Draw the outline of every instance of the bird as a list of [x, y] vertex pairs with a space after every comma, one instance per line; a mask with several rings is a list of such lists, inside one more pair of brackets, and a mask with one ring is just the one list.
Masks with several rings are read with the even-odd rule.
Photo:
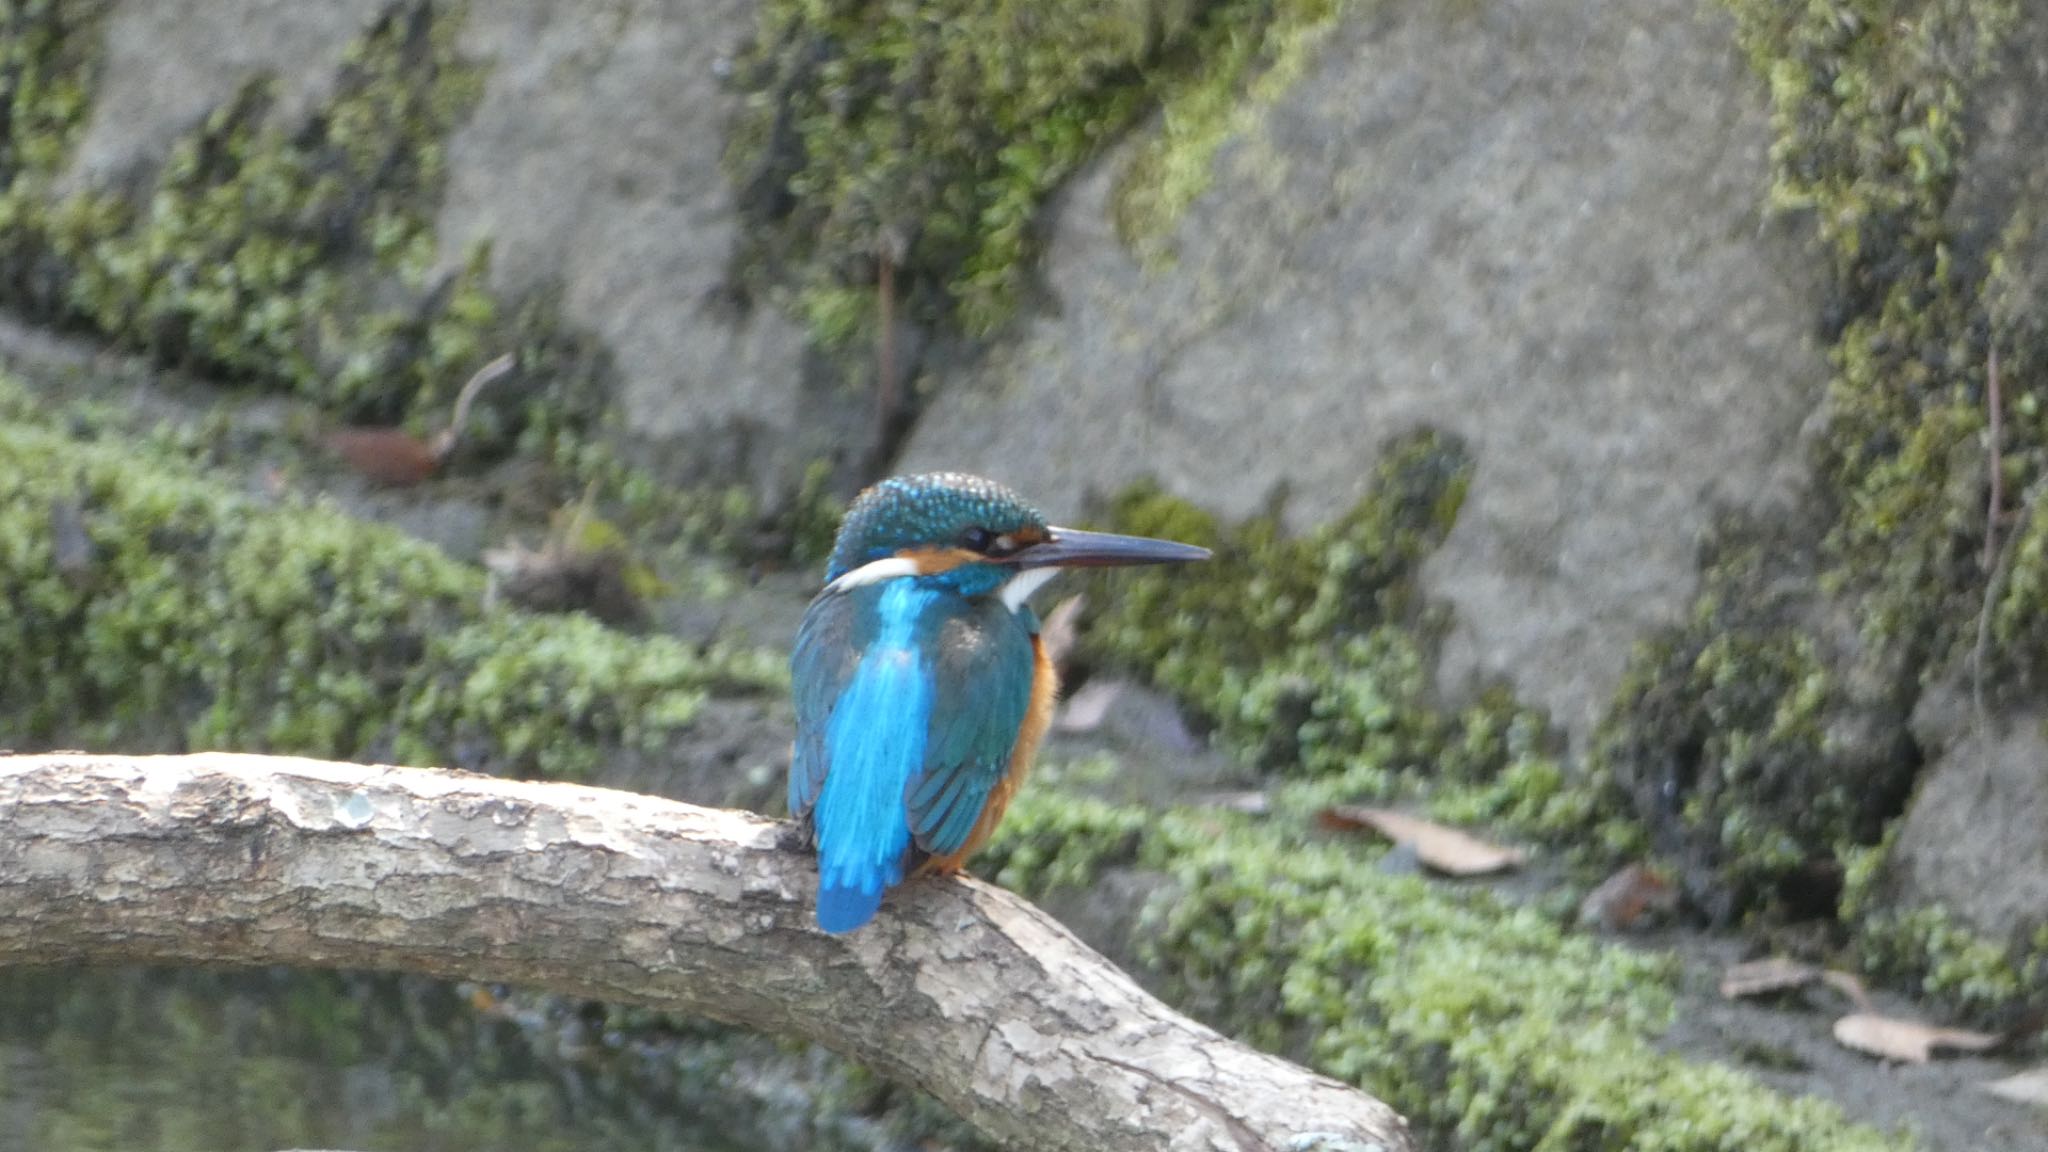
[[796, 734], [788, 780], [788, 806], [817, 854], [816, 924], [830, 935], [851, 932], [872, 920], [886, 892], [913, 876], [954, 874], [994, 831], [1036, 753], [1055, 706], [1059, 679], [1028, 598], [1062, 569], [1200, 561], [1209, 550], [1171, 541], [1051, 526], [1037, 509], [996, 481], [964, 473], [942, 472], [887, 478], [863, 491], [847, 510], [827, 562], [826, 582], [805, 611], [790, 658]]

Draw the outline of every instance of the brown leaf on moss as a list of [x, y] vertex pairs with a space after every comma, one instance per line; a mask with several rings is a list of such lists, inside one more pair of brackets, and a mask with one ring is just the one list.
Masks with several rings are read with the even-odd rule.
[[353, 469], [376, 483], [399, 487], [417, 485], [433, 475], [451, 456], [466, 422], [471, 405], [483, 388], [513, 371], [516, 358], [508, 354], [499, 356], [476, 371], [459, 392], [449, 424], [430, 441], [396, 427], [368, 426], [341, 428], [326, 434], [325, 443]]
[[1600, 884], [1583, 899], [1578, 910], [1580, 924], [1597, 926], [1609, 930], [1626, 930], [1637, 927], [1651, 914], [1667, 914], [1676, 908], [1677, 894], [1669, 879], [1655, 869], [1640, 862], [1622, 868]]
[[1391, 810], [1361, 806], [1342, 805], [1326, 808], [1318, 814], [1318, 822], [1325, 828], [1343, 831], [1370, 829], [1397, 845], [1410, 845], [1422, 865], [1443, 874], [1460, 877], [1482, 875], [1518, 866], [1527, 860], [1524, 852], [1484, 842], [1464, 832], [1421, 818]]
[[1884, 1059], [1912, 1063], [1928, 1063], [1937, 1050], [1980, 1052], [1989, 1050], [2003, 1041], [2002, 1035], [1941, 1027], [1864, 1012], [1841, 1017], [1832, 1028], [1835, 1039], [1845, 1047]]
[[1821, 977], [1821, 970], [1816, 966], [1782, 957], [1772, 957], [1731, 966], [1724, 971], [1719, 986], [1720, 995], [1725, 999], [1743, 999], [1806, 986]]
[[1063, 672], [1078, 639], [1078, 625], [1080, 614], [1085, 606], [1085, 597], [1079, 593], [1062, 600], [1046, 613], [1040, 629], [1040, 640], [1049, 661]]
[[396, 427], [350, 427], [333, 430], [324, 437], [324, 442], [353, 470], [375, 483], [396, 487], [416, 486], [433, 475], [440, 465], [440, 458], [429, 444], [421, 438]]

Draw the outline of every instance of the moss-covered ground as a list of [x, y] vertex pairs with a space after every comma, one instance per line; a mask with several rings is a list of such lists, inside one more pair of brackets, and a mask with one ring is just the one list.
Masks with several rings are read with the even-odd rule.
[[1668, 961], [1573, 933], [1542, 911], [1382, 869], [1380, 851], [1318, 838], [1280, 813], [1262, 820], [1213, 810], [1159, 811], [1074, 800], [1043, 789], [1022, 795], [999, 836], [991, 866], [1000, 881], [1034, 893], [1089, 880], [1110, 864], [1161, 872], [1171, 883], [1147, 904], [1141, 929], [1148, 968], [1176, 1002], [1256, 1043], [1295, 1054], [1384, 1098], [1410, 1118], [1422, 1147], [1562, 1150], [1625, 1149], [1838, 1151], [1901, 1147], [1893, 1138], [1849, 1122], [1832, 1105], [1783, 1097], [1738, 1072], [1662, 1054], [1653, 1044], [1674, 1010]]
[[462, 766], [521, 774], [577, 776], [611, 755], [658, 756], [681, 741], [709, 692], [779, 693], [786, 676], [779, 652], [694, 648], [667, 638], [627, 638], [580, 616], [542, 617], [483, 607], [484, 577], [434, 549], [311, 500], [289, 497], [271, 506], [226, 490], [169, 454], [139, 453], [132, 441], [87, 442], [32, 422], [0, 422], [0, 690], [16, 746], [61, 742], [136, 749], [223, 747]]

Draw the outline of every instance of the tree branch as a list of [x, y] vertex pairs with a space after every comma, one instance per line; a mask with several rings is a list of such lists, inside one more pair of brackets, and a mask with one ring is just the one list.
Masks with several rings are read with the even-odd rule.
[[973, 880], [917, 882], [893, 895], [874, 924], [839, 940], [811, 926], [812, 865], [790, 826], [745, 813], [704, 809], [635, 794], [447, 772], [221, 754], [138, 758], [66, 754], [0, 758], [0, 965], [96, 962], [274, 964], [407, 970], [656, 1007], [809, 1038], [932, 1093], [1011, 1146], [1049, 1149], [1408, 1152], [1405, 1124], [1385, 1105], [1342, 1084], [1240, 1045], [1175, 1013], [1025, 900]]

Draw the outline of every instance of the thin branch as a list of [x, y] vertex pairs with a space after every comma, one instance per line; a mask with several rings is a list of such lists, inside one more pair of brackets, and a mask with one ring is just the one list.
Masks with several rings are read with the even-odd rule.
[[1980, 752], [1989, 756], [1990, 727], [1985, 696], [1986, 664], [1989, 658], [1992, 616], [2013, 562], [2014, 545], [2025, 532], [2048, 478], [2044, 477], [2030, 486], [2024, 496], [2015, 521], [2015, 531], [2003, 542], [1989, 576], [1980, 607], [1975, 642], [1971, 658], [1972, 692], [1975, 723]]
[[686, 1013], [812, 1039], [931, 1092], [991, 1135], [1019, 1149], [1241, 1151], [1248, 1140], [1274, 1148], [1296, 1146], [1311, 1133], [1391, 1152], [1410, 1151], [1404, 1123], [1381, 1103], [1347, 1086], [1243, 1046], [1176, 1014], [1026, 901], [967, 879], [913, 883], [892, 896], [875, 922], [846, 938], [827, 937], [812, 926], [813, 865], [788, 826], [745, 813], [698, 808], [630, 793], [458, 773], [221, 754], [138, 758], [68, 754], [0, 760], [0, 964], [189, 963], [374, 968], [511, 984]]
[[1987, 360], [1988, 453], [1989, 491], [1982, 567], [1988, 573], [1994, 568], [1998, 554], [1998, 528], [2004, 502], [2002, 451], [2002, 405], [1998, 353], [1995, 343], [1989, 350]]
[[482, 389], [509, 373], [516, 364], [515, 355], [508, 353], [496, 358], [477, 370], [459, 392], [448, 426], [437, 435], [432, 445], [432, 454], [437, 464], [445, 462], [452, 453], [466, 424], [470, 407]]

